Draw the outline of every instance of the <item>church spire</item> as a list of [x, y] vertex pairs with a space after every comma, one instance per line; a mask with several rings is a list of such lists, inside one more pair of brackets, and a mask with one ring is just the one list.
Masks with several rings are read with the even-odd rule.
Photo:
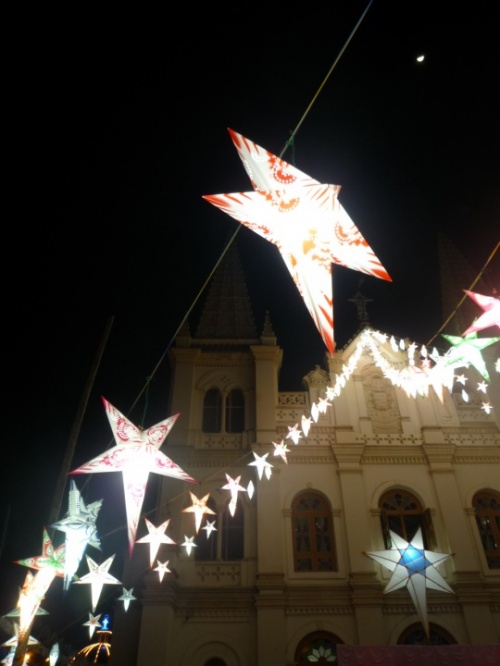
[[207, 344], [259, 344], [260, 340], [256, 328], [241, 262], [236, 242], [233, 242], [215, 272], [203, 307], [198, 327], [193, 338], [193, 342]]

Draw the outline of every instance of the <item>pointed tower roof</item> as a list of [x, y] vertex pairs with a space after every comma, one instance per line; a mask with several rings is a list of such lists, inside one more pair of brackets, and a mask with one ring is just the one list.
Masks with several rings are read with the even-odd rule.
[[221, 262], [214, 273], [202, 311], [198, 327], [192, 338], [197, 344], [224, 345], [260, 344], [260, 339], [257, 333], [252, 309], [248, 293], [238, 248], [236, 241], [231, 244]]

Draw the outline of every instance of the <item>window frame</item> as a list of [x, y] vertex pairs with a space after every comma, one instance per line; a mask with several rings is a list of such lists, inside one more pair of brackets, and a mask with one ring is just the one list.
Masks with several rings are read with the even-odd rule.
[[[291, 510], [291, 519], [293, 562], [294, 572], [299, 574], [330, 573], [338, 572], [338, 562], [332, 509], [329, 501], [322, 493], [312, 490], [303, 490], [295, 495], [292, 501]], [[299, 511], [299, 503], [304, 500], [309, 503], [311, 500], [319, 502], [321, 510], [311, 507]], [[318, 549], [318, 538], [326, 538], [329, 548], [324, 550]], [[306, 545], [308, 542], [309, 548], [305, 550], [300, 546], [300, 537], [305, 537]], [[298, 534], [298, 519], [301, 519], [302, 526], [306, 529], [303, 534]], [[330, 565], [327, 569], [323, 563], [330, 560]], [[318, 517], [322, 523], [318, 531]], [[302, 568], [308, 561], [310, 568]]]
[[[472, 499], [472, 504], [476, 527], [482, 549], [486, 562], [489, 571], [496, 572], [500, 569], [500, 493], [493, 490], [481, 489], [475, 493]], [[479, 501], [484, 499], [489, 503], [495, 502], [497, 507], [486, 506], [482, 508], [478, 506]], [[493, 539], [496, 547], [490, 548], [486, 548], [486, 539]], [[484, 527], [487, 521], [487, 529], [490, 533], [489, 535]]]
[[[410, 543], [420, 527], [421, 528], [424, 548], [428, 550], [436, 550], [437, 544], [430, 509], [425, 509], [421, 502], [415, 494], [405, 488], [395, 487], [386, 491], [380, 496], [378, 504], [384, 545], [387, 550], [393, 548], [390, 531], [394, 532]], [[396, 508], [389, 510], [383, 506], [389, 503], [390, 498], [396, 499], [390, 503]]]

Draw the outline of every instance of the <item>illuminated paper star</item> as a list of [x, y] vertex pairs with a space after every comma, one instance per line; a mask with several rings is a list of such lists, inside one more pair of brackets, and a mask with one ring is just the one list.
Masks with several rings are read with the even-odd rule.
[[477, 332], [473, 332], [463, 337], [441, 334], [453, 347], [440, 359], [447, 366], [456, 368], [469, 365], [473, 365], [486, 381], [490, 381], [489, 375], [481, 351], [500, 340], [500, 336], [489, 338], [477, 338]]
[[408, 542], [394, 532], [390, 531], [390, 535], [394, 548], [382, 551], [366, 552], [365, 554], [393, 572], [391, 578], [384, 591], [388, 593], [406, 587], [410, 594], [417, 612], [428, 636], [429, 630], [426, 601], [426, 588], [445, 592], [454, 593], [435, 566], [448, 559], [452, 555], [424, 550], [421, 528], [419, 528], [412, 541]]
[[227, 482], [222, 488], [230, 491], [231, 498], [229, 504], [229, 509], [231, 516], [234, 516], [236, 509], [238, 497], [238, 492], [246, 492], [246, 488], [240, 485], [241, 475], [234, 479], [226, 473]]
[[267, 461], [268, 453], [267, 453], [262, 456], [260, 456], [254, 452], [253, 453], [255, 460], [248, 465], [251, 466], [255, 466], [257, 469], [259, 479], [261, 479], [264, 472], [267, 479], [270, 479], [272, 473], [272, 469], [273, 465]]
[[133, 594], [133, 588], [128, 589], [128, 591], [124, 586], [122, 595], [117, 599], [124, 602], [123, 603], [123, 604], [125, 612], [128, 611], [131, 601], [136, 600], [136, 598]]
[[59, 658], [60, 652], [59, 643], [55, 642], [52, 646], [49, 653], [49, 666], [56, 666], [56, 664]]
[[71, 479], [67, 515], [52, 526], [66, 534], [66, 550], [64, 584], [64, 589], [67, 590], [79, 566], [84, 553], [88, 545], [100, 550], [101, 546], [100, 540], [96, 525], [97, 517], [102, 505], [102, 499], [92, 503], [87, 507], [73, 479]]
[[55, 548], [45, 528], [44, 527], [42, 542], [42, 555], [17, 560], [18, 564], [37, 570], [36, 575], [27, 576], [19, 598], [18, 605], [20, 609], [19, 621], [20, 635], [24, 637], [32, 623], [40, 605], [55, 576], [64, 577], [65, 565], [65, 544]]
[[93, 638], [92, 637], [96, 629], [97, 628], [101, 628], [102, 626], [99, 620], [101, 616], [101, 614], [95, 616], [91, 613], [89, 611], [89, 619], [87, 622], [83, 623], [83, 626], [88, 626], [89, 628], [89, 638]]
[[205, 199], [278, 247], [284, 261], [331, 355], [334, 351], [332, 276], [332, 262], [391, 282], [390, 277], [338, 200], [340, 186], [320, 183], [280, 158], [230, 129], [230, 135], [251, 181], [255, 191], [203, 196]]
[[[20, 633], [19, 624], [13, 623], [14, 630], [14, 634], [12, 637], [1, 644], [2, 646], [14, 648], [14, 653], [19, 641]], [[33, 637], [29, 636], [27, 645], [35, 645], [39, 643], [39, 641]]]
[[477, 390], [486, 394], [488, 385], [486, 385], [488, 384], [484, 381], [478, 383]]
[[302, 434], [299, 428], [298, 429], [298, 424], [293, 425], [295, 426], [288, 426], [288, 434], [286, 435], [286, 439], [291, 439], [295, 445], [298, 445], [298, 443], [301, 438]]
[[110, 574], [109, 570], [113, 562], [115, 555], [112, 555], [101, 564], [97, 564], [93, 559], [86, 555], [87, 565], [88, 563], [89, 573], [81, 577], [75, 581], [75, 584], [91, 584], [92, 612], [95, 612], [104, 584], [122, 584], [119, 580]]
[[206, 531], [206, 535], [207, 539], [208, 539], [213, 531], [217, 531], [216, 527], [215, 526], [215, 521], [210, 522], [207, 519], [206, 523], [202, 529]]
[[152, 567], [160, 546], [162, 544], [174, 544], [177, 543], [165, 534], [167, 528], [170, 522], [170, 518], [156, 528], [147, 518], [144, 518], [149, 534], [136, 541], [136, 543], [150, 543], [150, 566]]
[[301, 427], [305, 437], [307, 437], [311, 427], [313, 420], [311, 417], [307, 417], [304, 415], [302, 415], [301, 420]]
[[282, 458], [285, 463], [287, 463], [287, 454], [289, 450], [283, 439], [280, 443], [278, 443], [272, 442], [275, 448], [274, 455], [275, 456], [279, 456]]
[[199, 531], [203, 515], [205, 514], [216, 515], [216, 512], [211, 509], [207, 506], [207, 502], [210, 496], [210, 494], [205, 495], [202, 499], [198, 498], [195, 494], [190, 491], [192, 506], [186, 508], [181, 511], [194, 513], [195, 517], [195, 525], [196, 535]]
[[197, 547], [197, 545], [194, 541], [194, 535], [193, 537], [189, 537], [185, 536], [185, 541], [180, 545], [185, 548], [187, 555], [190, 556], [193, 549], [193, 548]]
[[153, 426], [142, 430], [135, 425], [105, 399], [102, 398], [115, 440], [116, 445], [70, 473], [75, 474], [122, 472], [124, 487], [128, 528], [129, 555], [131, 555], [134, 546], [140, 515], [144, 500], [147, 483], [150, 472], [194, 483], [197, 482], [159, 450], [180, 414], [176, 414]]
[[162, 582], [165, 574], [167, 573], [171, 573], [171, 570], [168, 568], [169, 560], [163, 563], [158, 560], [157, 562], [158, 566], [156, 567], [155, 567], [154, 571], [157, 571], [159, 576], [159, 581]]
[[479, 331], [494, 326], [500, 328], [500, 300], [492, 296], [487, 296], [470, 291], [464, 290], [467, 295], [471, 298], [485, 311], [474, 321], [472, 325], [467, 328], [463, 335], [467, 335], [475, 331]]
[[490, 414], [493, 408], [492, 408], [491, 404], [487, 402], [483, 402], [482, 405], [481, 409], [488, 415]]

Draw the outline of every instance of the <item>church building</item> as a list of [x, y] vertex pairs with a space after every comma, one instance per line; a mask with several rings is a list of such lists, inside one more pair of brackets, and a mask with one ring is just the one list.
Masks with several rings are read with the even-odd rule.
[[[167, 533], [175, 544], [161, 546], [157, 560], [169, 569], [162, 579], [150, 565], [147, 549], [136, 548], [122, 582], [134, 589], [135, 600], [126, 612], [118, 601], [113, 622], [113, 648], [109, 663], [121, 666], [298, 666], [304, 664], [406, 664], [415, 650], [430, 651], [437, 660], [411, 663], [500, 664], [500, 376], [495, 366], [499, 344], [484, 350], [489, 383], [471, 366], [455, 370], [454, 386], [428, 384], [424, 351], [385, 332], [373, 330], [362, 316], [358, 333], [343, 347], [305, 374], [301, 391], [279, 390], [283, 353], [272, 327], [272, 312], [265, 315], [258, 331], [237, 247], [234, 242], [214, 274], [196, 328], [184, 325], [169, 352], [172, 381], [168, 414], [181, 414], [161, 450], [198, 482], [194, 484], [161, 476], [156, 513], [148, 518], [157, 525], [169, 519]], [[467, 386], [455, 380], [457, 371], [467, 379]], [[451, 655], [459, 655], [464, 661], [447, 661]]]

